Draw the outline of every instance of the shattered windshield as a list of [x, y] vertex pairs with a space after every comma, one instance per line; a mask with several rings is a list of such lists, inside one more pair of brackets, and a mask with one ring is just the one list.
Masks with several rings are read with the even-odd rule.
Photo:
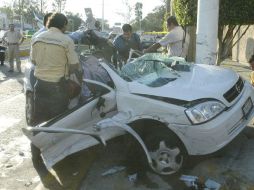
[[121, 71], [121, 77], [126, 80], [129, 81], [136, 81], [151, 87], [159, 87], [176, 80], [180, 77], [182, 72], [190, 72], [191, 64], [187, 62], [182, 58], [176, 57], [169, 57], [166, 55], [161, 54], [157, 53], [152, 53], [154, 54], [149, 53], [142, 56], [123, 66], [122, 70]]

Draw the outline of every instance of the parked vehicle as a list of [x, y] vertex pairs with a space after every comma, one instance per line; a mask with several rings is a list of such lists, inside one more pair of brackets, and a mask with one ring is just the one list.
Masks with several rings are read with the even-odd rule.
[[[104, 81], [93, 73], [85, 76], [84, 81], [92, 94], [84, 102], [72, 109], [45, 123], [36, 126], [36, 130], [48, 132], [50, 130], [56, 131], [60, 130], [61, 134], [40, 133], [34, 136], [27, 134], [34, 145], [40, 149], [46, 166], [50, 168], [59, 161], [71, 154], [98, 144], [99, 140], [88, 134], [95, 134], [106, 141], [129, 132], [139, 142], [143, 149], [150, 167], [155, 172], [162, 175], [169, 175], [177, 172], [183, 167], [188, 155], [203, 155], [212, 153], [222, 148], [234, 139], [244, 128], [254, 116], [253, 104], [254, 96], [254, 91], [250, 83], [242, 79], [238, 74], [231, 70], [215, 66], [189, 63], [178, 57], [170, 57], [160, 54], [146, 54], [138, 58], [133, 59], [119, 71], [107, 60], [94, 57], [81, 56], [81, 63], [89, 65], [90, 60], [96, 60], [92, 63], [103, 71], [103, 75], [107, 75], [110, 81]], [[30, 89], [30, 80], [32, 73], [27, 71], [32, 67], [27, 66], [25, 74], [25, 89]], [[87, 136], [72, 134], [70, 130], [80, 131], [80, 134], [86, 132]]]

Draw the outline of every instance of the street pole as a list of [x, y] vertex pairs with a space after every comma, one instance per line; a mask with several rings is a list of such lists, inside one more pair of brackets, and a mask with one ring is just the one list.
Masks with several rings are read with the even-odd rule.
[[23, 33], [24, 26], [23, 19], [23, 7], [24, 1], [23, 0], [19, 0], [19, 12], [20, 16], [19, 14], [20, 19], [21, 31]]
[[43, 4], [42, 0], [40, 1], [41, 3], [41, 8], [40, 6], [41, 10], [41, 16], [42, 14], [42, 8]]
[[197, 24], [197, 28], [196, 33], [197, 37], [196, 42], [196, 63], [203, 64], [208, 64], [213, 65], [216, 63], [217, 53], [217, 43], [218, 29], [219, 7], [219, 0], [198, 0], [198, 5]]
[[102, 0], [102, 31], [104, 31], [104, 0]]

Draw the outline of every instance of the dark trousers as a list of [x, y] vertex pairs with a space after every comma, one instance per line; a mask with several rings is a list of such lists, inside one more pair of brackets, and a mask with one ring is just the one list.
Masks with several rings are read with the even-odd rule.
[[5, 57], [5, 52], [0, 52], [0, 59], [1, 65], [4, 65]]
[[57, 83], [49, 82], [37, 79], [34, 89], [34, 101], [35, 117], [36, 123], [40, 123], [49, 120], [58, 115], [64, 112], [68, 109], [68, 106], [69, 100], [63, 84], [59, 82], [60, 83]]

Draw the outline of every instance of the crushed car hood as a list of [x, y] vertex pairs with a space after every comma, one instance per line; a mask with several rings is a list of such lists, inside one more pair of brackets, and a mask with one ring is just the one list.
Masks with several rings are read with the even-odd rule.
[[200, 64], [194, 64], [189, 72], [178, 72], [179, 75], [175, 81], [170, 82], [163, 86], [159, 87], [150, 87], [139, 83], [135, 81], [129, 83], [129, 89], [131, 93], [136, 94], [152, 95], [155, 96], [171, 98], [188, 101], [191, 101], [204, 98], [215, 98], [225, 103], [225, 99], [223, 98], [223, 94], [229, 90], [237, 81], [239, 77], [234, 71], [220, 67], [216, 66]]

